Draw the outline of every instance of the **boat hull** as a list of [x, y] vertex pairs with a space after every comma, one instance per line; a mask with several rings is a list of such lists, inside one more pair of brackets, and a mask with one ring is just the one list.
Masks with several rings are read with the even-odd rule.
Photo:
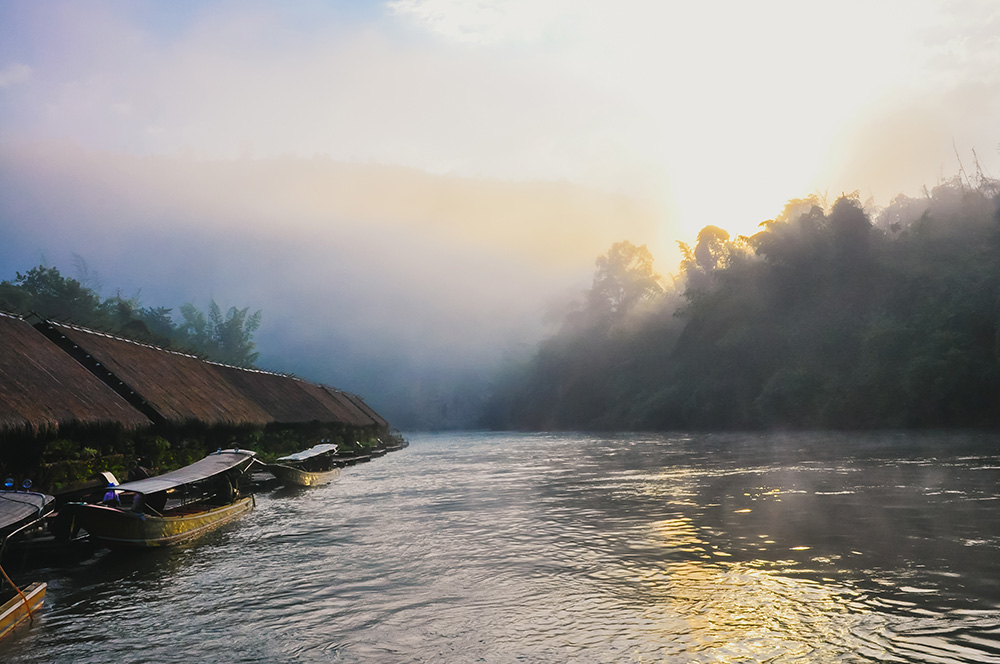
[[227, 505], [191, 514], [176, 516], [158, 516], [134, 513], [101, 505], [75, 505], [76, 525], [85, 529], [91, 537], [112, 548], [149, 548], [169, 546], [195, 538], [239, 518], [253, 509], [253, 497], [246, 497]]
[[33, 613], [42, 606], [46, 592], [47, 586], [44, 582], [35, 582], [26, 587], [23, 592], [24, 596], [17, 594], [0, 607], [0, 640], [8, 635], [19, 625], [28, 620]]
[[338, 465], [342, 464], [346, 466], [371, 461], [371, 454], [345, 454], [343, 455], [338, 455], [335, 459], [335, 461]]
[[310, 472], [280, 464], [272, 464], [267, 469], [280, 480], [286, 484], [290, 484], [298, 486], [315, 486], [328, 483], [336, 479], [340, 474], [340, 468], [334, 468], [328, 471], [316, 472]]

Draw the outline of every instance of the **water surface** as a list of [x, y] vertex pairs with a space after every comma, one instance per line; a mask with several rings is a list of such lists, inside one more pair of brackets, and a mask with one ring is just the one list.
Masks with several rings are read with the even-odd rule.
[[76, 566], [37, 569], [31, 574], [50, 583], [46, 607], [34, 626], [0, 645], [0, 660], [16, 662], [790, 662], [1000, 662], [1000, 438], [969, 435], [774, 434], [581, 436], [575, 435], [446, 434], [412, 436], [410, 448], [346, 470], [336, 482], [325, 487], [260, 494], [255, 512], [229, 527], [183, 548], [133, 555], [100, 554]]

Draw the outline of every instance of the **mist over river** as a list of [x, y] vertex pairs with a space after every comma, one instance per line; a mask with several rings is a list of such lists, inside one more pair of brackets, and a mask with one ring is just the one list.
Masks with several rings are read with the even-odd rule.
[[186, 547], [134, 555], [99, 554], [77, 566], [38, 568], [26, 576], [49, 582], [47, 602], [35, 624], [0, 645], [0, 661], [28, 663], [285, 662], [1000, 662], [1000, 437], [969, 434], [836, 434], [556, 435], [453, 433], [412, 435], [410, 448], [346, 470], [335, 483], [315, 489], [261, 493], [255, 510], [239, 522]]

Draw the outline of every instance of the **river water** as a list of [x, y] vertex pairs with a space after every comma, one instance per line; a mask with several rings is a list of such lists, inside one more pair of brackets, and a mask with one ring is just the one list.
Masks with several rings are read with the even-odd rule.
[[519, 435], [477, 434], [410, 435], [410, 448], [346, 470], [335, 483], [319, 488], [261, 493], [254, 513], [184, 548], [129, 555], [101, 553], [77, 565], [35, 569], [28, 575], [49, 582], [47, 602], [36, 623], [0, 645], [0, 661], [28, 663], [301, 662], [1000, 662], [1000, 438], [950, 434]]

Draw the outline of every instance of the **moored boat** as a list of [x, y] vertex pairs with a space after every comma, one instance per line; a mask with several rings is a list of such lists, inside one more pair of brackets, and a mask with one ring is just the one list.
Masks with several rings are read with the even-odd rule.
[[379, 438], [379, 442], [383, 445], [388, 452], [398, 451], [408, 447], [409, 444], [398, 430], [392, 429], [387, 436], [387, 441], [383, 441]]
[[[0, 491], [0, 544], [6, 546], [8, 540], [15, 537], [39, 523], [53, 509], [55, 498], [49, 495], [26, 490], [18, 492], [8, 488]], [[8, 482], [12, 487], [13, 481]]]
[[72, 517], [60, 509], [69, 502], [99, 503], [110, 487], [118, 485], [118, 479], [109, 471], [96, 473], [88, 480], [65, 488], [54, 494], [54, 509], [47, 511], [41, 520], [9, 540], [6, 553], [8, 562], [26, 564], [63, 564], [89, 556], [95, 551], [95, 545], [84, 532], [72, 531]]
[[[52, 509], [55, 499], [50, 495], [28, 491], [31, 483], [25, 482], [25, 491], [12, 491], [13, 481], [6, 482], [7, 489], [0, 491], [0, 558], [10, 539], [16, 538], [26, 531], [36, 527]], [[0, 594], [0, 639], [6, 636], [23, 622], [32, 620], [34, 613], [41, 606], [48, 586], [43, 582], [34, 582], [21, 591], [3, 570], [4, 587]]]
[[165, 474], [122, 484], [111, 488], [102, 504], [70, 503], [62, 509], [71, 513], [76, 526], [85, 529], [92, 538], [110, 547], [145, 548], [168, 546], [194, 538], [238, 518], [253, 509], [253, 496], [240, 496], [240, 478], [254, 461], [254, 452], [246, 450], [220, 450], [189, 466]]
[[364, 463], [370, 461], [372, 457], [369, 453], [355, 452], [338, 454], [338, 463], [344, 466], [354, 465], [360, 463]]
[[12, 596], [0, 606], [0, 640], [8, 635], [19, 625], [26, 621], [32, 620], [35, 613], [42, 605], [48, 586], [43, 582], [34, 582], [22, 590], [15, 590]]
[[324, 443], [300, 452], [277, 459], [275, 463], [267, 465], [267, 470], [284, 483], [300, 486], [314, 486], [327, 483], [337, 478], [340, 473], [340, 462], [337, 456], [337, 444]]

